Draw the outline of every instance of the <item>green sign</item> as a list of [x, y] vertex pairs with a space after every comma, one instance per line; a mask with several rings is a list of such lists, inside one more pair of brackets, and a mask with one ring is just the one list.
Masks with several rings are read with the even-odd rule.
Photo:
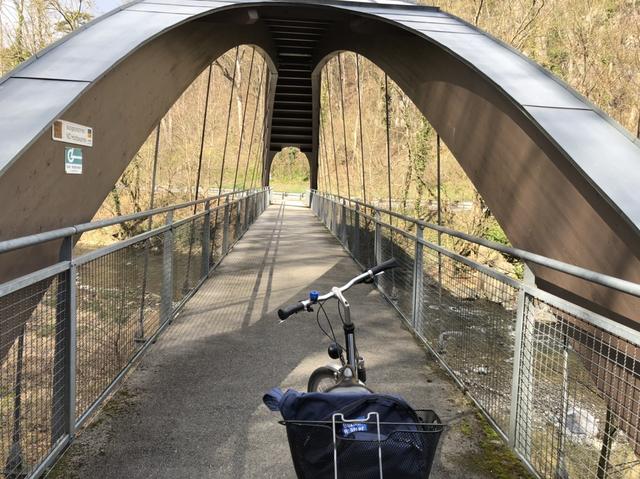
[[82, 174], [83, 153], [81, 148], [65, 147], [65, 172], [68, 174]]

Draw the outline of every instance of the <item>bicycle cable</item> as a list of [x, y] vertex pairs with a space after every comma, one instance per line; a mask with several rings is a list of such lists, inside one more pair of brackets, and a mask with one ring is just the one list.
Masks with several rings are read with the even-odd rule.
[[[337, 304], [337, 308], [339, 316], [343, 325], [345, 324], [341, 309], [341, 304], [338, 300]], [[356, 348], [355, 352], [357, 357], [359, 354], [357, 348]], [[326, 316], [326, 313], [325, 314]], [[337, 344], [337, 341], [336, 342]]]
[[341, 310], [341, 304], [338, 300], [337, 304], [337, 308], [338, 314], [343, 325], [345, 324], [343, 316]]
[[[337, 339], [332, 324], [324, 306], [323, 302], [318, 302], [319, 307], [317, 311], [316, 318], [317, 323], [322, 332], [331, 340], [337, 344], [341, 350], [345, 350], [344, 349]], [[321, 325], [319, 317], [321, 311], [323, 313], [331, 331], [331, 335], [329, 335], [325, 329]]]

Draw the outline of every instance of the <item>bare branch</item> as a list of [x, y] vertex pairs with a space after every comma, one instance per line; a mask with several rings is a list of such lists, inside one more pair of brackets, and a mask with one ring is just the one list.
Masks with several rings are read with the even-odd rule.
[[484, 4], [484, 0], [479, 0], [479, 2], [477, 10], [474, 21], [474, 23], [477, 27], [478, 25], [479, 20]]

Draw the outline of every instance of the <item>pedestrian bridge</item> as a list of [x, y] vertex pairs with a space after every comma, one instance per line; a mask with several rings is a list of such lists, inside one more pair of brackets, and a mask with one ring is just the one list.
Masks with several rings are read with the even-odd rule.
[[[185, 306], [123, 385], [113, 401], [118, 411], [81, 435], [57, 470], [61, 475], [73, 473], [78, 477], [140, 477], [232, 477], [294, 477], [285, 429], [275, 421], [279, 418], [262, 405], [262, 394], [275, 385], [303, 390], [313, 369], [329, 360], [325, 353], [327, 341], [316, 325], [315, 314], [300, 314], [279, 325], [276, 308], [307, 296], [313, 287], [325, 291], [360, 273], [360, 269], [307, 207], [289, 201], [267, 208]], [[453, 384], [435, 372], [393, 308], [370, 285], [350, 291], [360, 348], [368, 363], [371, 388], [399, 393], [415, 403], [428, 404], [453, 423], [475, 424], [473, 411]], [[457, 457], [478, 458], [477, 442], [462, 448], [448, 441], [440, 466], [440, 477], [473, 477], [478, 474]]]
[[[68, 450], [54, 475], [127, 477], [291, 477], [283, 431], [260, 405], [260, 392], [275, 385], [303, 388], [307, 372], [324, 359], [322, 341], [312, 317], [301, 314], [280, 325], [273, 311], [316, 290], [342, 283], [362, 269], [395, 256], [402, 267], [352, 294], [373, 388], [401, 393], [418, 406], [434, 407], [450, 425], [434, 477], [486, 477], [530, 474], [545, 478], [634, 478], [640, 476], [640, 200], [640, 145], [613, 120], [535, 63], [471, 25], [438, 9], [397, 1], [288, 1], [142, 0], [125, 5], [47, 48], [0, 80], [0, 464], [5, 478], [40, 477]], [[394, 158], [390, 147], [389, 78], [402, 89], [437, 132], [436, 222], [407, 216], [390, 189]], [[360, 162], [347, 153], [342, 76], [336, 98], [322, 98], [326, 64], [335, 59], [342, 75], [341, 51], [356, 52], [358, 98], [360, 56], [384, 70], [387, 152], [374, 152], [387, 171], [365, 171], [362, 111], [358, 111]], [[162, 117], [201, 73], [208, 72], [198, 163], [188, 202], [157, 207], [154, 199]], [[442, 223], [440, 151], [445, 143], [507, 235], [511, 247], [455, 230]], [[149, 209], [129, 215], [92, 221], [101, 204], [148, 138], [156, 138]], [[296, 202], [269, 190], [274, 155], [291, 145], [309, 158], [309, 190]], [[213, 63], [228, 49], [235, 49], [228, 107], [211, 113]], [[448, 249], [446, 239], [498, 254], [522, 266], [524, 275], [505, 274], [498, 265]], [[225, 124], [219, 171], [205, 171], [207, 127], [212, 117]], [[105, 246], [82, 250], [81, 235], [134, 223], [143, 229]], [[249, 98], [251, 78], [260, 83], [254, 110], [239, 110], [239, 140], [234, 152], [229, 142], [234, 97]], [[247, 91], [235, 91], [239, 45], [252, 45]], [[339, 158], [333, 122], [342, 113], [344, 155]], [[373, 201], [372, 182], [390, 186], [383, 201]], [[203, 187], [204, 175], [217, 178], [213, 194]], [[472, 412], [477, 410], [489, 424], [486, 428]], [[499, 447], [504, 442], [517, 461]], [[254, 71], [256, 57], [266, 66]]]

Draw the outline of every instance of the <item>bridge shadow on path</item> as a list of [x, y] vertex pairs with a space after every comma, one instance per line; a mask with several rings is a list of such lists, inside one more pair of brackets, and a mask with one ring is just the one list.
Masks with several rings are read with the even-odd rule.
[[[268, 411], [261, 401], [262, 393], [274, 386], [304, 389], [312, 369], [329, 361], [325, 351], [328, 341], [316, 325], [315, 314], [299, 314], [280, 324], [275, 313], [280, 306], [305, 297], [311, 289], [325, 291], [359, 273], [358, 267], [308, 209], [301, 206], [272, 205], [244, 236], [125, 381], [122, 388], [72, 446], [58, 468], [57, 477], [176, 478], [294, 478], [285, 430], [277, 422], [279, 416]], [[459, 459], [480, 454], [478, 439], [459, 433], [459, 421], [475, 421], [473, 409], [406, 330], [394, 309], [368, 284], [351, 289], [348, 296], [354, 308], [353, 319], [357, 326], [359, 349], [367, 360], [369, 384], [374, 390], [401, 394], [417, 407], [434, 409], [452, 426], [445, 439], [440, 461], [432, 477], [486, 477]]]

